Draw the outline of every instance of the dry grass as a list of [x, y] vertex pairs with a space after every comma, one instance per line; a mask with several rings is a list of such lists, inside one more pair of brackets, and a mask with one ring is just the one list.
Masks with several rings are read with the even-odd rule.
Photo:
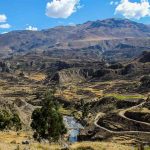
[[[24, 150], [26, 147], [26, 149], [35, 150], [60, 150], [61, 148], [62, 147], [58, 144], [52, 143], [53, 144], [45, 143], [40, 143], [33, 141], [31, 132], [22, 132], [18, 134], [16, 132], [12, 132], [12, 131], [10, 132], [0, 132], [0, 150]], [[75, 150], [80, 147], [91, 147], [95, 150], [131, 150], [131, 148], [132, 147], [110, 142], [80, 142], [70, 145], [69, 149], [71, 150]], [[22, 145], [22, 141], [28, 140], [30, 139], [31, 143], [28, 145]]]
[[49, 145], [51, 144], [45, 144], [33, 143], [28, 145], [16, 144], [12, 144], [0, 143], [0, 150], [60, 150], [61, 149], [59, 145], [55, 144]]
[[150, 113], [150, 110], [148, 108], [144, 107], [140, 108], [138, 108], [134, 110], [130, 110], [130, 112], [134, 112], [145, 113]]
[[109, 94], [105, 94], [105, 96], [112, 96], [116, 98], [121, 100], [130, 99], [137, 99], [146, 98], [142, 95], [138, 94], [127, 95], [126, 93], [125, 95], [123, 94], [111, 93]]
[[9, 131], [7, 132], [0, 132], [0, 142], [3, 143], [11, 143], [13, 141], [17, 142], [15, 143], [20, 143], [24, 140], [30, 139], [32, 136], [31, 132], [25, 132], [27, 133], [23, 132], [17, 133], [18, 132]]
[[[132, 147], [119, 144], [107, 142], [82, 142], [80, 143], [81, 142], [73, 144], [68, 148], [71, 150], [76, 150], [80, 148], [84, 148], [85, 149], [89, 147], [93, 149], [94, 150], [131, 150], [132, 148]], [[61, 150], [61, 146], [57, 144], [47, 144], [33, 143], [28, 145], [16, 144], [12, 144], [0, 143], [0, 150], [22, 150], [26, 149], [35, 150]]]
[[[32, 132], [22, 132], [18, 133], [16, 132], [10, 131], [8, 132], [0, 132], [0, 150], [24, 150], [26, 148], [32, 150], [53, 150], [60, 149], [60, 146], [57, 144], [40, 143], [33, 141], [32, 137]], [[22, 141], [32, 141], [29, 145], [22, 145]]]
[[81, 142], [74, 144], [71, 146], [71, 149], [75, 150], [76, 149], [80, 147], [87, 148], [85, 147], [90, 147], [94, 149], [95, 150], [131, 150], [131, 147], [130, 146], [126, 146], [114, 143], [108, 142], [82, 142], [80, 143]]
[[38, 73], [34, 74], [36, 73], [31, 73], [30, 76], [28, 76], [29, 79], [37, 81], [41, 81], [45, 79], [46, 77], [47, 76], [43, 73]]

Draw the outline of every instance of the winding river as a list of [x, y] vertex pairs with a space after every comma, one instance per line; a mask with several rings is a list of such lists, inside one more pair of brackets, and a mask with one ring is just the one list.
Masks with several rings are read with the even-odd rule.
[[77, 121], [74, 117], [70, 116], [63, 116], [63, 120], [65, 125], [68, 130], [69, 140], [69, 142], [73, 142], [71, 143], [76, 142], [79, 140], [77, 138], [80, 131], [80, 129], [84, 129], [84, 127], [78, 122]]

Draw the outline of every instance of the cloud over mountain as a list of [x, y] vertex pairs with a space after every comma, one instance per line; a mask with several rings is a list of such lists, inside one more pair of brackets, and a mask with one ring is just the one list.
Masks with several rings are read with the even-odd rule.
[[48, 17], [55, 18], [67, 18], [73, 14], [78, 9], [80, 0], [53, 0], [52, 2], [48, 2], [46, 8], [46, 14]]
[[0, 29], [8, 29], [12, 26], [6, 22], [7, 20], [7, 16], [4, 14], [0, 14]]
[[29, 26], [25, 29], [31, 31], [37, 31], [39, 29], [37, 27]]
[[0, 22], [6, 22], [7, 18], [5, 14], [0, 14]]
[[141, 0], [141, 2], [131, 2], [128, 0], [121, 0], [120, 4], [118, 5], [117, 6], [115, 12], [116, 14], [120, 14], [124, 16], [125, 18], [132, 19], [139, 19], [143, 17], [150, 16], [150, 4], [148, 0]]
[[8, 29], [12, 26], [11, 25], [7, 23], [5, 24], [0, 24], [0, 28], [3, 29]]

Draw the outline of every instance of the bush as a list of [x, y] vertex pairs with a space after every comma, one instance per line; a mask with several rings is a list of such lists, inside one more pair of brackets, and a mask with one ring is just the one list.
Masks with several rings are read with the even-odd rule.
[[120, 63], [114, 63], [116, 64], [112, 64], [112, 65], [108, 67], [111, 69], [119, 69], [123, 68], [123, 65]]
[[141, 87], [145, 87], [150, 88], [150, 76], [147, 75], [147, 76], [142, 77], [140, 81], [141, 83]]
[[21, 129], [21, 121], [18, 115], [16, 114], [11, 114], [5, 110], [1, 110], [3, 111], [0, 111], [0, 130], [9, 129], [15, 129], [17, 131]]

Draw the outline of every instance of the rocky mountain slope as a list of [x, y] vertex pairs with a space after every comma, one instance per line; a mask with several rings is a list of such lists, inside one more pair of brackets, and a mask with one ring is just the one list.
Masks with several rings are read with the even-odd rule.
[[47, 55], [58, 58], [71, 58], [76, 59], [74, 58], [80, 59], [87, 58], [100, 59], [102, 55], [109, 58], [114, 56], [125, 57], [132, 57], [136, 56], [144, 50], [150, 50], [150, 26], [139, 23], [134, 22], [126, 19], [107, 19], [105, 20], [91, 21], [81, 24], [74, 26], [61, 26], [44, 30], [38, 31], [14, 31], [6, 34], [0, 35], [0, 56], [7, 56], [16, 53], [24, 53], [36, 51], [42, 53], [43, 55]]
[[[114, 63], [110, 64], [105, 62], [101, 63], [97, 63], [95, 67], [94, 64], [92, 67], [87, 65], [79, 67], [79, 66], [76, 67], [74, 66], [64, 69], [57, 70], [55, 74], [52, 76], [48, 76], [48, 77], [50, 81], [54, 81], [58, 83], [63, 84], [75, 82], [86, 81], [109, 81], [117, 79], [131, 79], [141, 78], [141, 76], [150, 74], [150, 66], [149, 64], [150, 60], [150, 56], [149, 58], [150, 52], [145, 51], [137, 58], [129, 62], [125, 63]], [[146, 78], [146, 83], [149, 82]]]

